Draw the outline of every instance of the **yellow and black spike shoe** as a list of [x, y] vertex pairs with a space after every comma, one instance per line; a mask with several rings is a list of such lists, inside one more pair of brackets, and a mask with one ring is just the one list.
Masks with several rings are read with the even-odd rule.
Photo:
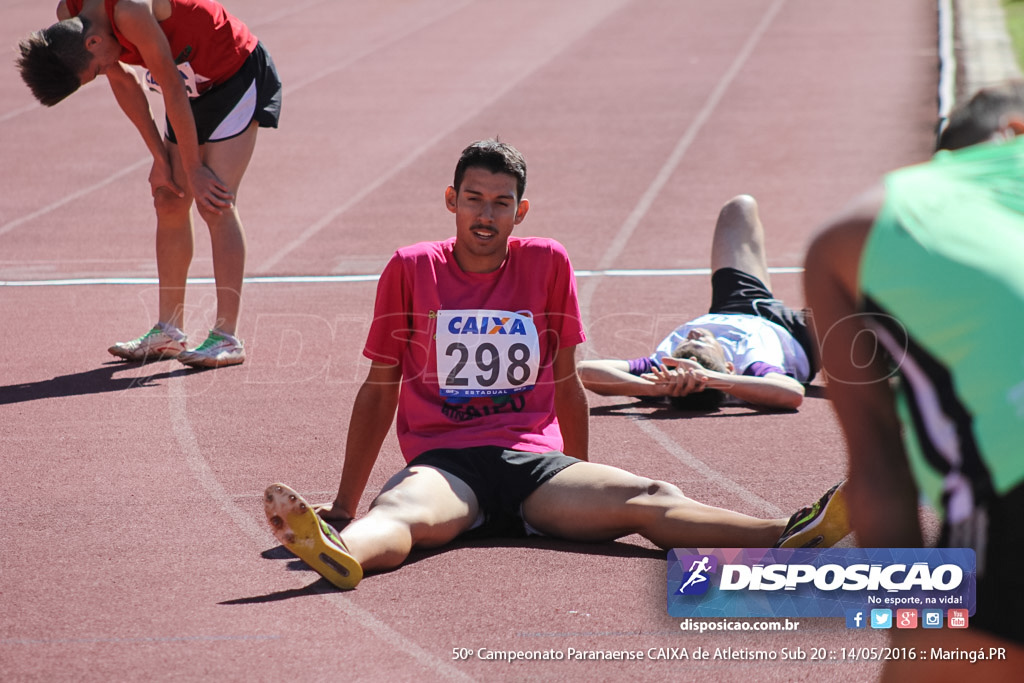
[[843, 488], [844, 481], [830, 489], [814, 504], [795, 513], [791, 517], [786, 528], [775, 547], [800, 548], [830, 547], [850, 533], [846, 501]]
[[289, 550], [336, 587], [346, 590], [355, 588], [363, 576], [362, 566], [349, 552], [335, 530], [320, 518], [309, 504], [296, 492], [286, 485], [278, 483], [270, 486], [265, 490], [264, 503], [266, 516], [276, 538]]

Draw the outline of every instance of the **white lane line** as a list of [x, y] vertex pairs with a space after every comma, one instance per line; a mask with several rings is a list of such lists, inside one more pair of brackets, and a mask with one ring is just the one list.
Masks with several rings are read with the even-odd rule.
[[[255, 30], [258, 27], [276, 22], [287, 17], [287, 16], [305, 11], [311, 7], [320, 4], [325, 0], [310, 0], [299, 5], [293, 4], [287, 7], [262, 18], [254, 22], [248, 22], [249, 27]], [[24, 114], [40, 108], [42, 105], [33, 99], [29, 103], [0, 115], [0, 124]], [[77, 92], [82, 92], [87, 88], [92, 87], [92, 84], [88, 84], [82, 88]]]
[[955, 53], [954, 12], [952, 4], [953, 0], [937, 0], [939, 17], [938, 26], [938, 42], [940, 62], [940, 68], [938, 88], [938, 115], [939, 121], [936, 132], [940, 133], [945, 129], [950, 111], [955, 104], [957, 83], [956, 78], [957, 62]]
[[42, 105], [35, 101], [1, 115], [0, 116], [0, 123], [3, 123], [20, 115], [34, 110], [42, 106]]
[[[709, 96], [693, 121], [676, 144], [661, 168], [611, 241], [599, 263], [598, 277], [586, 281], [578, 290], [581, 313], [584, 320], [590, 319], [591, 301], [603, 277], [618, 260], [640, 224], [684, 158], [689, 148], [704, 126], [709, 121], [734, 80], [748, 60], [786, 0], [776, 0], [767, 10]], [[651, 422], [637, 421], [638, 428], [657, 442], [665, 451], [696, 471], [713, 483], [733, 493], [743, 500], [774, 516], [781, 516], [776, 507], [709, 466], [683, 448]], [[701, 270], [701, 274], [707, 274], [710, 270]]]
[[[0, 225], [0, 236], [26, 223], [106, 186], [136, 170], [152, 163], [151, 157], [147, 156], [116, 172], [96, 183], [73, 193], [23, 216]], [[448, 17], [455, 11], [472, 2], [470, 0], [454, 7], [446, 7], [443, 13], [417, 23], [410, 29], [384, 44], [373, 46], [353, 57], [290, 86], [286, 85], [285, 91], [289, 93], [311, 84], [320, 78], [348, 67], [357, 60], [368, 56], [377, 50], [385, 49], [397, 40], [403, 39], [415, 32], [424, 28], [434, 21]], [[249, 26], [256, 27], [302, 11], [310, 6], [319, 4], [321, 0], [312, 0], [303, 5], [287, 8]], [[0, 123], [16, 116], [36, 109], [40, 105], [33, 103], [4, 114], [0, 119]]]
[[296, 249], [304, 245], [339, 217], [414, 163], [426, 152], [433, 148], [442, 140], [460, 128], [522, 83], [536, 72], [549, 64], [578, 40], [585, 36], [598, 24], [629, 0], [610, 4], [603, 12], [590, 17], [588, 24], [580, 26], [575, 36], [566, 38], [562, 46], [532, 66], [519, 72], [516, 77], [502, 81], [502, 87], [495, 89], [490, 96], [482, 99], [475, 106], [464, 111], [461, 116], [453, 117], [449, 124], [415, 148], [404, 158], [350, 196], [341, 204], [332, 209], [304, 229], [297, 237], [286, 244], [275, 254], [261, 264], [256, 270], [261, 273], [271, 270]]
[[0, 236], [25, 223], [81, 198], [90, 195], [99, 189], [151, 163], [151, 157], [146, 157], [114, 173], [102, 180], [65, 196], [58, 200], [0, 226]]
[[384, 42], [370, 44], [361, 51], [350, 56], [337, 63], [292, 83], [284, 84], [284, 94], [289, 94], [293, 91], [306, 87], [319, 80], [349, 68], [355, 63], [368, 57], [376, 52], [385, 51], [393, 45], [401, 44], [411, 36], [434, 24], [446, 19], [474, 2], [476, 0], [465, 0], [461, 3], [448, 5], [441, 13], [424, 17], [401, 32], [388, 35], [392, 36]]
[[[777, 506], [752, 492], [725, 475], [712, 468], [699, 458], [685, 449], [659, 429], [651, 421], [643, 420], [638, 420], [633, 423], [643, 432], [657, 443], [668, 453], [713, 484], [734, 495], [749, 505], [753, 506], [758, 514], [773, 518], [780, 518], [788, 515]], [[683, 493], [692, 497], [691, 493], [684, 489]]]
[[776, 0], [769, 8], [743, 46], [735, 59], [711, 93], [694, 120], [684, 133], [647, 189], [610, 243], [598, 267], [603, 269], [610, 268], [619, 257], [641, 221], [647, 213], [683, 159], [692, 143], [714, 112], [730, 86], [745, 64], [783, 4], [786, 0]]
[[[73, 286], [117, 286], [158, 285], [158, 279], [153, 277], [104, 277], [102, 278], [77, 278], [38, 280], [0, 280], [0, 287]], [[379, 279], [379, 274], [354, 274], [350, 275], [263, 276], [244, 277], [244, 284], [305, 284], [373, 282]], [[711, 272], [709, 268], [695, 268], [693, 269], [620, 269], [598, 270], [576, 270], [575, 274], [577, 278], [606, 277], [671, 277], [708, 276]], [[803, 267], [772, 267], [767, 270], [773, 274], [798, 274], [803, 272]], [[215, 280], [211, 277], [188, 278], [187, 285], [213, 284]]]

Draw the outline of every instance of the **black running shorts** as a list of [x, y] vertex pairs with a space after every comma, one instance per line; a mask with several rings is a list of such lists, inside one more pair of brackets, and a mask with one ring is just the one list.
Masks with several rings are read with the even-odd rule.
[[[199, 144], [222, 141], [235, 137], [246, 131], [253, 120], [257, 121], [260, 127], [274, 128], [278, 126], [282, 97], [282, 85], [272, 58], [262, 44], [258, 43], [253, 52], [239, 70], [225, 82], [212, 87], [190, 102], [193, 116], [195, 120]], [[166, 136], [169, 141], [177, 143], [171, 123], [166, 120]]]
[[466, 483], [475, 494], [482, 514], [482, 523], [465, 533], [463, 537], [523, 537], [529, 532], [522, 518], [521, 507], [524, 500], [545, 482], [565, 468], [582, 461], [556, 451], [541, 453], [507, 450], [500, 447], [473, 447], [462, 449], [437, 449], [425, 452], [414, 459], [408, 466], [429, 466], [451, 474]]
[[784, 305], [782, 301], [775, 298], [760, 279], [750, 274], [728, 266], [712, 273], [712, 301], [708, 312], [712, 314], [739, 314], [756, 315], [779, 325], [792, 335], [806, 352], [810, 365], [810, 374], [807, 380], [808, 384], [818, 371], [818, 358], [813, 336], [810, 329], [809, 311], [792, 309]]

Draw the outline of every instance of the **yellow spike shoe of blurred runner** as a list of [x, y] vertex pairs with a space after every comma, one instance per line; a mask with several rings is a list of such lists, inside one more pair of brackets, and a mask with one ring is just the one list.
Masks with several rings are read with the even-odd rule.
[[844, 481], [834, 486], [812, 505], [793, 514], [775, 547], [798, 548], [831, 547], [851, 532], [847, 512], [847, 504], [843, 487]]

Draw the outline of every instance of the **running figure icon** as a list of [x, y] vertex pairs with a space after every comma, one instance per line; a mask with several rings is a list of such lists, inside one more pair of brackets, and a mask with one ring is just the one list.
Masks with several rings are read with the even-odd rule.
[[705, 582], [709, 579], [703, 574], [710, 571], [709, 562], [709, 556], [704, 556], [698, 561], [694, 560], [689, 569], [690, 574], [687, 580], [680, 586], [679, 593], [684, 594], [689, 586]]

